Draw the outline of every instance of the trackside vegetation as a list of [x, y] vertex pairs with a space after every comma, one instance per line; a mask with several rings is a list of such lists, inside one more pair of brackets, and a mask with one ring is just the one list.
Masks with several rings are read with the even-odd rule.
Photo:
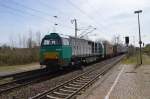
[[[130, 48], [128, 54], [127, 55], [122, 61], [123, 64], [139, 64], [140, 63], [140, 59], [139, 50], [138, 48], [133, 49], [135, 48]], [[150, 64], [150, 44], [148, 44], [143, 48], [142, 49], [142, 54], [143, 64], [145, 65]]]
[[38, 62], [39, 53], [39, 49], [38, 47], [36, 48], [15, 48], [5, 47], [1, 47], [0, 50], [0, 66], [9, 65], [15, 65], [26, 64], [34, 62]]
[[[134, 55], [129, 57], [125, 57], [122, 61], [123, 64], [139, 64], [140, 62], [139, 54]], [[143, 60], [143, 64], [146, 65], [150, 64], [150, 56], [146, 55], [148, 54], [143, 54], [142, 56]]]
[[150, 56], [150, 44], [147, 44], [143, 50], [144, 52], [145, 53]]

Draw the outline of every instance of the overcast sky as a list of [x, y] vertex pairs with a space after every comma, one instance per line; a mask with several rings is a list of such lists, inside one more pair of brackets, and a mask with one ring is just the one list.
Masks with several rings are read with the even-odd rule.
[[[19, 36], [24, 37], [28, 37], [29, 35], [29, 31], [33, 31], [33, 36], [35, 32], [39, 31], [43, 34], [41, 35], [43, 36], [49, 32], [53, 32], [54, 22], [58, 23], [58, 27], [57, 25], [56, 30], [58, 33], [69, 35], [74, 35], [74, 26], [70, 21], [75, 18], [77, 19], [78, 27], [80, 29], [86, 28], [90, 25], [91, 25], [97, 29], [89, 35], [89, 38], [94, 39], [100, 39], [98, 38], [105, 39], [111, 41], [114, 36], [118, 36], [119, 35], [122, 40], [123, 40], [125, 36], [130, 36], [130, 40], [132, 44], [133, 42], [133, 37], [135, 37], [135, 41], [137, 46], [138, 44], [138, 34], [137, 15], [133, 13], [135, 12], [133, 11], [138, 10], [140, 9], [144, 11], [140, 14], [142, 41], [146, 43], [150, 43], [150, 10], [149, 12], [150, 6], [150, 0], [0, 0], [0, 44], [4, 44], [5, 43], [9, 44], [11, 39], [18, 41]], [[78, 35], [79, 34], [83, 32], [83, 30], [78, 31]], [[58, 16], [57, 20], [52, 16]]]

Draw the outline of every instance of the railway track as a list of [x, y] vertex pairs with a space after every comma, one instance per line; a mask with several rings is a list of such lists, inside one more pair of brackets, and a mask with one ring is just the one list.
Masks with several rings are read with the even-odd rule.
[[[27, 74], [28, 72], [22, 74], [24, 75], [19, 76], [19, 78], [18, 79], [14, 79], [6, 83], [0, 85], [0, 94], [4, 93], [5, 92], [10, 91], [17, 88], [28, 85], [29, 84], [33, 83], [37, 81], [37, 79], [34, 78], [36, 78], [40, 76], [43, 76], [49, 74], [50, 72], [45, 69], [41, 69], [43, 70], [36, 70], [38, 71], [34, 70], [33, 72], [29, 71], [29, 74]], [[17, 76], [15, 73], [15, 78]], [[34, 79], [36, 80], [30, 80], [33, 79]], [[12, 75], [8, 76], [11, 77], [11, 76]], [[13, 74], [12, 78], [14, 76]]]
[[[42, 69], [40, 70], [33, 70], [33, 72], [31, 71], [20, 73], [9, 75], [2, 77], [1, 79], [9, 78], [13, 77], [11, 78], [17, 78], [19, 79], [14, 79], [6, 83], [2, 84], [0, 84], [0, 95], [6, 92], [12, 91], [14, 89], [20, 88], [27, 85], [30, 85], [36, 82], [41, 81], [42, 81], [53, 78], [53, 77], [57, 77], [58, 76], [72, 71], [60, 71], [56, 73], [54, 72], [49, 71], [46, 69]], [[49, 75], [50, 74], [52, 75]]]
[[11, 74], [0, 76], [0, 80], [1, 80], [12, 77], [14, 78], [20, 76], [18, 77], [22, 76], [26, 76], [30, 75], [34, 73], [37, 73], [44, 70], [44, 68], [40, 68], [42, 69], [38, 69], [29, 71], [20, 72], [12, 74]]
[[102, 66], [95, 68], [91, 69], [84, 73], [68, 81], [67, 81], [60, 85], [56, 86], [56, 87], [49, 90], [47, 90], [42, 93], [40, 93], [35, 96], [28, 98], [31, 99], [68, 99], [73, 98], [77, 95], [84, 89], [85, 89], [95, 82], [98, 79], [102, 76], [111, 68], [112, 68], [113, 65], [117, 63], [121, 60], [123, 56], [118, 59], [112, 62], [112, 63], [102, 67], [103, 68], [99, 68]]

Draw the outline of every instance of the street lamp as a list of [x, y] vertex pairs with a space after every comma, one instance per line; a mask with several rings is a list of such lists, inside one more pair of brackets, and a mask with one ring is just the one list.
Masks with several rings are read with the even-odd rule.
[[142, 40], [141, 42], [141, 37], [140, 24], [139, 13], [142, 13], [142, 10], [138, 10], [133, 13], [138, 14], [138, 22], [139, 34], [139, 39], [140, 51], [140, 64], [142, 64], [142, 57], [141, 48]]
[[[55, 34], [56, 32], [56, 26], [59, 25], [55, 22], [54, 24], [53, 31]], [[59, 17], [57, 16], [53, 16], [55, 20], [56, 22], [56, 19]]]

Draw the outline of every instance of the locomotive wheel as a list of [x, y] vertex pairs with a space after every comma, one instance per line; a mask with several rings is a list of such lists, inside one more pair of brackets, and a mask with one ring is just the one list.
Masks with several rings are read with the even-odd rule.
[[46, 65], [46, 68], [48, 71], [55, 72], [59, 70], [59, 66], [56, 66]]

